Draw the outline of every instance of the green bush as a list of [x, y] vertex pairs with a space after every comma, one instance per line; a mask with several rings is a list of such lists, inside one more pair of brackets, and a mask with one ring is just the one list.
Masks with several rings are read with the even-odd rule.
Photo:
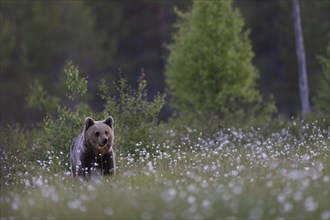
[[1, 165], [0, 181], [1, 187], [4, 184], [20, 183], [21, 179], [27, 174], [28, 176], [30, 171], [33, 164], [41, 153], [40, 149], [36, 146], [31, 144], [31, 137], [17, 124], [9, 125], [5, 127], [0, 127], [0, 167]]
[[168, 46], [170, 54], [167, 61], [166, 72], [166, 79], [168, 86], [168, 91], [171, 96], [171, 103], [178, 112], [180, 116], [188, 122], [198, 125], [200, 121], [207, 122], [212, 122], [227, 118], [230, 121], [237, 120], [249, 114], [251, 118], [259, 115], [264, 109], [274, 113], [274, 105], [271, 103], [265, 107], [261, 106], [262, 98], [256, 87], [256, 81], [258, 77], [258, 72], [252, 63], [253, 53], [248, 37], [248, 31], [243, 31], [243, 27], [244, 23], [238, 11], [232, 8], [232, 1], [194, 1], [191, 11], [185, 13], [177, 11], [177, 13], [181, 19], [176, 25], [178, 30], [174, 37], [174, 42]]
[[[90, 108], [83, 100], [84, 97], [87, 93], [87, 86], [88, 82], [87, 77], [81, 77], [77, 66], [73, 65], [72, 62], [68, 62], [64, 71], [66, 78], [66, 83], [68, 91], [67, 96], [72, 102], [76, 103], [74, 107], [70, 108], [64, 105], [57, 106], [57, 116], [55, 117], [49, 114], [45, 117], [41, 126], [40, 138], [35, 142], [39, 145], [47, 149], [48, 154], [44, 154], [40, 161], [43, 161], [43, 165], [55, 171], [68, 169], [69, 154], [69, 150], [73, 140], [83, 130], [84, 121], [86, 117], [91, 117], [96, 120], [102, 120], [110, 115], [114, 117], [115, 123], [114, 127], [115, 131], [115, 147], [117, 152], [134, 154], [137, 148], [143, 148], [152, 151], [153, 149], [152, 144], [156, 141], [163, 135], [157, 119], [158, 115], [164, 104], [165, 100], [164, 95], [157, 95], [151, 103], [147, 99], [147, 92], [146, 88], [147, 84], [142, 75], [139, 81], [139, 88], [135, 90], [128, 86], [125, 80], [121, 79], [118, 83], [114, 83], [119, 95], [117, 97], [110, 92], [107, 82], [103, 80], [99, 87], [100, 89], [100, 96], [104, 102], [104, 111], [97, 113], [93, 113]], [[43, 159], [48, 158], [51, 153], [52, 160], [50, 163]], [[36, 100], [33, 104], [37, 107], [41, 104]], [[48, 97], [45, 91], [45, 97]]]
[[[86, 116], [92, 117], [96, 116], [92, 112], [88, 105], [83, 102], [83, 98], [87, 93], [87, 78], [79, 76], [79, 69], [72, 62], [68, 62], [64, 69], [65, 76], [66, 78], [67, 92], [66, 96], [77, 105], [71, 109], [62, 104], [57, 107], [57, 116], [55, 117], [49, 114], [45, 117], [41, 126], [42, 130], [39, 137], [38, 144], [47, 149], [52, 154], [57, 155], [56, 157], [52, 157], [53, 161], [49, 165], [54, 170], [59, 170], [68, 169], [69, 151], [71, 145], [74, 139], [83, 129], [84, 120]], [[44, 155], [45, 159], [49, 157], [49, 155]]]
[[87, 84], [88, 82], [87, 77], [81, 77], [79, 74], [78, 66], [76, 66], [71, 62], [73, 61], [68, 61], [64, 71], [66, 78], [66, 83], [69, 93], [68, 91], [67, 96], [70, 100], [75, 101], [77, 101], [87, 93]]
[[41, 84], [39, 80], [34, 80], [29, 86], [29, 95], [26, 97], [27, 107], [41, 109], [39, 110], [44, 110], [47, 112], [53, 112], [59, 104], [60, 103], [60, 99], [58, 97], [49, 95], [45, 90]]
[[131, 154], [135, 154], [137, 148], [141, 149], [144, 148], [149, 151], [153, 151], [152, 145], [163, 137], [164, 135], [161, 128], [158, 123], [158, 115], [165, 102], [165, 96], [158, 94], [151, 103], [147, 99], [147, 89], [146, 91], [147, 82], [144, 78], [143, 72], [138, 83], [138, 89], [136, 90], [132, 89], [125, 80], [121, 79], [118, 84], [118, 86], [114, 85], [117, 89], [119, 96], [117, 97], [110, 94], [106, 81], [103, 81], [99, 87], [101, 92], [100, 96], [105, 102], [105, 107], [104, 111], [100, 115], [105, 118], [107, 114], [114, 116], [115, 124], [115, 137], [116, 139], [115, 144], [121, 151], [130, 152]]

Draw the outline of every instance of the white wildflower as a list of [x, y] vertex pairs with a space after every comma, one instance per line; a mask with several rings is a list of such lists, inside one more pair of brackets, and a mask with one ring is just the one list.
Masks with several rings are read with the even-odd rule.
[[314, 200], [313, 197], [307, 197], [304, 202], [305, 207], [306, 211], [311, 212], [315, 211], [317, 209], [318, 205]]
[[330, 210], [328, 210], [323, 212], [322, 211], [321, 218], [322, 220], [326, 220], [330, 219]]
[[187, 200], [189, 204], [194, 204], [196, 200], [196, 197], [192, 195], [190, 195]]
[[292, 203], [288, 202], [286, 202], [285, 204], [284, 202], [283, 208], [282, 206], [283, 210], [284, 213], [290, 213], [288, 212], [292, 211], [293, 207]]
[[104, 213], [109, 216], [112, 216], [113, 214], [113, 209], [109, 207], [105, 209], [104, 208]]

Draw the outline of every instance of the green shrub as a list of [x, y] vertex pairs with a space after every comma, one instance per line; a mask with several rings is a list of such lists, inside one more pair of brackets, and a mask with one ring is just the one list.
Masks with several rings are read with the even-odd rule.
[[87, 78], [79, 76], [79, 71], [77, 66], [73, 65], [73, 64], [70, 60], [65, 67], [64, 71], [66, 78], [66, 84], [68, 90], [66, 96], [71, 100], [78, 103], [73, 110], [65, 106], [58, 106], [57, 111], [58, 117], [54, 119], [54, 118], [49, 115], [45, 117], [43, 125], [43, 129], [44, 133], [41, 135], [42, 143], [52, 147], [56, 152], [63, 152], [67, 157], [69, 154], [69, 148], [75, 136], [77, 136], [82, 130], [84, 122], [85, 116], [93, 117], [92, 111], [90, 109], [87, 104], [84, 104], [81, 99], [86, 95], [87, 91]]
[[232, 8], [232, 1], [194, 1], [191, 11], [185, 13], [181, 12], [177, 12], [181, 19], [176, 25], [178, 30], [174, 37], [174, 43], [168, 45], [169, 53], [166, 69], [166, 79], [168, 86], [168, 91], [171, 96], [171, 103], [178, 112], [181, 117], [189, 123], [197, 125], [202, 123], [211, 122], [219, 122], [219, 120], [228, 119], [228, 122], [242, 118], [248, 115], [251, 118], [258, 116], [260, 112], [270, 110], [270, 113], [274, 112], [274, 106], [272, 102], [264, 108], [261, 104], [262, 98], [256, 87], [256, 81], [258, 76], [258, 72], [252, 63], [253, 54], [247, 31], [243, 31], [243, 27], [244, 23], [238, 11]]
[[45, 107], [44, 110], [48, 110], [47, 106], [57, 105], [56, 117], [51, 114], [47, 114], [40, 126], [41, 126], [41, 130], [37, 140], [34, 143], [44, 150], [44, 154], [38, 158], [39, 164], [55, 171], [68, 169], [69, 151], [71, 145], [75, 137], [82, 131], [85, 117], [89, 116], [91, 117], [95, 116], [90, 109], [88, 105], [83, 102], [83, 98], [87, 93], [87, 77], [81, 77], [79, 74], [79, 69], [70, 61], [68, 61], [64, 69], [65, 76], [66, 78], [67, 92], [66, 96], [76, 105], [71, 109], [64, 105], [60, 105], [57, 103], [57, 99], [51, 99], [50, 97], [40, 84], [38, 86], [38, 93], [42, 94], [42, 96], [47, 98], [35, 99], [31, 99], [31, 97], [39, 97], [34, 94], [36, 91], [32, 89], [32, 96], [30, 93], [28, 100], [33, 100], [29, 106], [38, 108]]
[[68, 61], [66, 67], [65, 66], [64, 71], [66, 78], [66, 83], [68, 90], [67, 96], [70, 100], [75, 101], [79, 101], [81, 97], [83, 97], [87, 92], [87, 84], [88, 82], [87, 77], [81, 77], [79, 74], [78, 66], [76, 66], [71, 62], [73, 61]]
[[21, 179], [25, 174], [29, 174], [31, 170], [32, 165], [37, 159], [41, 152], [36, 146], [31, 144], [31, 139], [27, 133], [17, 124], [9, 125], [5, 127], [0, 128], [0, 162], [1, 170], [0, 177], [1, 185], [6, 184], [19, 183]]
[[[147, 92], [146, 88], [147, 84], [142, 75], [139, 81], [139, 86], [137, 90], [132, 89], [122, 78], [118, 83], [118, 86], [114, 83], [119, 95], [117, 97], [111, 93], [104, 79], [100, 85], [100, 96], [104, 102], [104, 111], [97, 113], [93, 113], [87, 104], [82, 101], [87, 92], [87, 77], [80, 77], [78, 68], [69, 61], [64, 70], [66, 78], [66, 83], [68, 91], [67, 96], [70, 100], [77, 104], [72, 108], [62, 105], [57, 107], [57, 116], [55, 117], [49, 114], [45, 117], [41, 126], [42, 131], [36, 143], [46, 149], [48, 153], [43, 155], [39, 160], [46, 167], [55, 171], [68, 169], [69, 151], [71, 145], [74, 139], [83, 129], [84, 121], [86, 117], [91, 117], [96, 120], [102, 120], [110, 115], [114, 117], [115, 121], [115, 147], [118, 147], [117, 152], [134, 154], [137, 148], [142, 148], [153, 151], [153, 143], [163, 136], [162, 132], [157, 120], [158, 115], [163, 106], [165, 101], [164, 95], [157, 95], [151, 103], [147, 99]], [[33, 104], [37, 107], [41, 104], [37, 101]], [[51, 157], [53, 161], [46, 160]]]
[[41, 84], [39, 80], [34, 80], [29, 86], [29, 94], [26, 98], [27, 106], [31, 108], [35, 108], [37, 109], [44, 110], [47, 112], [53, 112], [59, 104], [60, 103], [60, 99], [58, 97], [49, 95], [45, 90]]
[[125, 80], [121, 79], [118, 84], [118, 86], [114, 85], [117, 89], [119, 96], [117, 97], [110, 94], [106, 81], [103, 81], [99, 87], [101, 92], [100, 96], [105, 102], [105, 110], [99, 115], [102, 117], [106, 117], [106, 115], [110, 115], [114, 116], [115, 124], [115, 139], [116, 137], [115, 145], [122, 151], [129, 152], [132, 154], [136, 153], [136, 148], [142, 149], [143, 148], [153, 151], [152, 145], [164, 136], [161, 128], [158, 124], [158, 115], [165, 102], [165, 96], [158, 94], [151, 103], [147, 99], [147, 82], [144, 78], [143, 72], [138, 82], [138, 89], [135, 90], [130, 87]]

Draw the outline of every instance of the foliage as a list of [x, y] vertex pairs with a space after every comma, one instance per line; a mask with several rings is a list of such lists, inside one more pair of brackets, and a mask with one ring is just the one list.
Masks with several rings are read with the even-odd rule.
[[[54, 151], [59, 155], [64, 155], [60, 158], [63, 166], [65, 164], [69, 161], [69, 150], [72, 143], [74, 139], [78, 134], [82, 132], [85, 116], [89, 116], [93, 117], [92, 112], [86, 104], [81, 104], [76, 106], [72, 111], [66, 107], [58, 107], [58, 118], [54, 118], [50, 116], [46, 116], [43, 122], [42, 127], [43, 131], [40, 137], [40, 145]], [[61, 169], [69, 167], [58, 167]]]
[[198, 142], [193, 141], [184, 133], [171, 135], [178, 136], [183, 140], [180, 145], [169, 144], [158, 142], [155, 147], [156, 151], [150, 154], [142, 148], [135, 151], [140, 155], [138, 159], [125, 152], [118, 153], [117, 157], [120, 162], [119, 173], [115, 178], [104, 177], [93, 181], [74, 181], [67, 172], [49, 172], [43, 168], [29, 171], [30, 175], [22, 175], [20, 183], [2, 185], [0, 197], [1, 205], [1, 218], [29, 219], [34, 218], [77, 219], [192, 219], [236, 219], [330, 219], [329, 202], [329, 183], [330, 179], [329, 148], [329, 127], [322, 129], [315, 123], [295, 124], [294, 120], [292, 126], [296, 127], [294, 133], [290, 127], [283, 126], [271, 131], [266, 136], [261, 129], [251, 128], [247, 129], [231, 128], [220, 130], [209, 137], [197, 133]]
[[[98, 105], [99, 100], [96, 96], [97, 85], [101, 78], [118, 80], [120, 74], [116, 73], [117, 67], [123, 68], [123, 76], [131, 86], [136, 87], [136, 74], [142, 66], [153, 74], [147, 74], [149, 85], [149, 95], [153, 96], [159, 91], [163, 91], [165, 85], [163, 81], [163, 62], [162, 58], [167, 56], [167, 52], [160, 45], [165, 42], [170, 42], [170, 36], [173, 31], [172, 25], [177, 18], [173, 10], [174, 4], [184, 11], [193, 1], [176, 1], [170, 0], [155, 4], [148, 1], [75, 1], [0, 1], [0, 30], [1, 58], [0, 62], [1, 76], [0, 86], [1, 100], [1, 125], [14, 121], [27, 126], [36, 121], [40, 122], [44, 116], [40, 112], [22, 111], [25, 106], [24, 98], [28, 91], [28, 85], [37, 77], [42, 85], [47, 85], [46, 90], [62, 99], [66, 96], [61, 92], [66, 84], [60, 75], [66, 60], [71, 59], [80, 66], [80, 71], [90, 73], [89, 82], [89, 103]], [[299, 108], [299, 97], [296, 72], [292, 27], [291, 2], [286, 0], [276, 1], [238, 1], [234, 0], [234, 4], [240, 9], [247, 27], [251, 30], [250, 38], [256, 55], [253, 61], [260, 71], [260, 81], [259, 86], [265, 97], [273, 93], [279, 111], [290, 116], [296, 116]], [[302, 19], [308, 66], [311, 97], [315, 97], [318, 86], [317, 78], [320, 68], [316, 55], [324, 55], [324, 45], [328, 43], [327, 33], [329, 29], [329, 1], [301, 1]], [[167, 117], [170, 112], [164, 111]]]
[[33, 122], [42, 120], [42, 114], [32, 114], [26, 111], [20, 111], [24, 106], [24, 97], [29, 91], [26, 85], [31, 83], [30, 79], [38, 78], [42, 85], [47, 85], [47, 90], [58, 95], [60, 99], [64, 98], [60, 92], [63, 86], [59, 77], [66, 60], [70, 59], [76, 61], [84, 71], [94, 69], [105, 62], [105, 54], [102, 44], [105, 39], [101, 31], [95, 30], [95, 19], [91, 9], [86, 2], [78, 1], [44, 1], [36, 0], [31, 2], [17, 1], [1, 1], [0, 13], [1, 21], [1, 31], [0, 38], [1, 46], [1, 87], [1, 112], [7, 114], [10, 118], [3, 117], [3, 121], [8, 122], [13, 119], [21, 123], [26, 123]]
[[[115, 123], [115, 147], [119, 147], [116, 152], [122, 151], [129, 152], [133, 154], [138, 147], [148, 148], [150, 152], [153, 151], [153, 143], [162, 137], [161, 129], [158, 123], [157, 117], [165, 102], [164, 95], [157, 95], [151, 103], [147, 99], [146, 81], [143, 73], [139, 81], [139, 85], [137, 90], [132, 89], [123, 78], [118, 83], [117, 87], [115, 82], [114, 84], [118, 91], [119, 96], [116, 97], [110, 93], [110, 89], [104, 79], [100, 85], [100, 96], [104, 102], [104, 110], [98, 113], [93, 113], [89, 107], [83, 100], [84, 97], [87, 93], [87, 77], [80, 76], [78, 68], [72, 62], [68, 62], [64, 70], [67, 88], [67, 97], [77, 105], [71, 108], [63, 104], [57, 107], [57, 117], [48, 114], [41, 125], [42, 130], [37, 145], [45, 147], [49, 151], [59, 155], [56, 161], [47, 165], [53, 169], [62, 170], [68, 168], [69, 150], [73, 140], [82, 131], [85, 118], [90, 116], [96, 120], [102, 120], [110, 115], [114, 117]], [[27, 100], [33, 100], [32, 105], [36, 107], [43, 106], [48, 106], [43, 103], [49, 100], [45, 98], [35, 99], [30, 98]], [[50, 97], [39, 84], [40, 96], [43, 97]], [[28, 97], [36, 97], [36, 95], [31, 95]], [[50, 155], [44, 155], [45, 158]]]
[[[181, 20], [176, 24], [178, 31], [174, 36], [174, 43], [167, 45], [170, 53], [167, 61], [166, 76], [167, 83], [169, 87], [168, 91], [172, 97], [172, 103], [181, 116], [187, 116], [198, 122], [204, 119], [208, 119], [217, 118], [217, 120], [225, 118], [233, 115], [236, 119], [246, 115], [255, 107], [260, 108], [262, 99], [259, 93], [256, 89], [256, 82], [258, 75], [256, 68], [252, 64], [253, 52], [248, 37], [248, 31], [243, 30], [244, 23], [237, 10], [232, 9], [232, 1], [194, 1], [191, 11], [185, 13], [177, 11]], [[251, 117], [257, 116], [257, 113], [248, 115]]]
[[[29, 1], [11, 1], [5, 0], [0, 2], [0, 31], [1, 57], [0, 61], [1, 77], [0, 86], [1, 100], [1, 125], [14, 121], [28, 126], [32, 123], [41, 121], [44, 115], [39, 112], [21, 111], [25, 106], [25, 96], [28, 92], [28, 85], [37, 77], [50, 94], [57, 94], [62, 100], [66, 95], [61, 93], [66, 83], [60, 76], [66, 60], [71, 59], [79, 65], [80, 71], [90, 73], [89, 82], [90, 90], [89, 103], [96, 104], [100, 101], [96, 96], [97, 85], [101, 78], [118, 80], [119, 75], [116, 71], [119, 67], [123, 69], [123, 76], [131, 86], [136, 87], [136, 74], [142, 66], [153, 74], [147, 74], [149, 85], [149, 95], [153, 96], [164, 89], [162, 58], [167, 56], [167, 52], [160, 45], [166, 42], [170, 42], [170, 36], [173, 31], [172, 25], [177, 18], [173, 10], [174, 4], [184, 11], [193, 1], [178, 1], [170, 0], [156, 3], [148, 1], [43, 1], [39, 0]], [[240, 9], [247, 27], [251, 30], [250, 38], [256, 55], [253, 61], [260, 71], [260, 81], [259, 86], [265, 97], [273, 93], [279, 111], [290, 116], [296, 116], [299, 108], [299, 97], [296, 70], [292, 28], [291, 1], [284, 0], [278, 1], [238, 1], [234, 0], [234, 4]], [[301, 1], [302, 20], [307, 57], [311, 97], [315, 97], [318, 86], [317, 78], [320, 68], [316, 55], [324, 55], [324, 45], [328, 43], [327, 33], [329, 29], [329, 1]]]
[[71, 100], [78, 103], [71, 109], [64, 105], [57, 106], [57, 115], [55, 118], [49, 114], [45, 117], [41, 125], [42, 131], [40, 135], [38, 144], [61, 156], [58, 159], [57, 163], [51, 164], [52, 168], [61, 170], [69, 168], [68, 167], [69, 149], [75, 137], [82, 131], [85, 117], [89, 116], [94, 118], [94, 115], [88, 105], [82, 102], [82, 99], [87, 92], [87, 78], [79, 76], [78, 66], [73, 65], [73, 64], [70, 60], [64, 69], [67, 87], [68, 88], [66, 96]]
[[29, 92], [27, 97], [26, 98], [27, 106], [30, 108], [34, 108], [42, 110], [44, 110], [47, 112], [52, 112], [56, 109], [60, 102], [59, 98], [55, 96], [52, 96], [45, 91], [39, 80], [34, 80], [29, 86]]
[[[329, 42], [328, 42], [326, 50], [326, 54], [324, 57], [320, 56], [318, 56], [318, 58], [322, 68], [322, 71], [319, 78], [319, 87], [318, 89], [316, 98], [314, 99], [316, 107], [317, 108], [322, 111], [329, 114], [330, 112], [330, 46]], [[329, 35], [329, 40], [330, 38], [330, 33]]]
[[66, 83], [67, 87], [70, 92], [70, 93], [67, 94], [67, 97], [71, 100], [78, 100], [79, 98], [80, 97], [84, 96], [87, 92], [87, 79], [88, 78], [79, 76], [79, 72], [78, 67], [73, 65], [72, 61], [69, 61], [66, 66], [64, 70], [66, 78]]
[[[275, 61], [268, 69], [267, 75], [263, 74], [263, 86], [270, 88], [274, 95], [279, 112], [286, 112], [289, 117], [299, 115], [301, 107], [300, 105], [299, 90], [298, 67], [296, 58], [292, 14], [292, 1], [281, 0], [279, 1], [273, 1], [271, 5], [264, 2], [270, 9], [274, 11], [272, 17], [268, 12], [264, 11], [272, 22], [267, 24], [263, 29], [271, 32], [268, 37], [269, 45], [259, 46], [262, 41], [257, 38], [255, 46], [260, 48], [264, 53], [269, 51], [269, 55], [260, 54], [259, 62], [266, 63]], [[327, 35], [330, 25], [329, 13], [330, 1], [300, 1], [301, 13], [301, 19], [304, 37], [304, 43], [308, 74], [309, 92], [312, 99], [317, 96], [317, 92], [319, 88], [318, 76], [321, 69], [316, 55], [324, 54], [325, 48], [329, 41]], [[255, 35], [265, 36], [261, 34], [256, 31]], [[254, 19], [259, 20], [260, 15]], [[272, 50], [265, 49], [272, 47]], [[256, 10], [262, 11], [261, 8]]]
[[30, 171], [34, 162], [40, 156], [41, 152], [36, 146], [31, 144], [32, 143], [30, 135], [22, 128], [17, 124], [9, 125], [5, 127], [0, 127], [0, 164], [1, 168], [0, 177], [0, 183], [2, 187], [5, 183], [3, 182], [6, 178], [6, 185], [15, 184], [15, 185], [20, 183], [20, 176]]
[[147, 99], [147, 82], [144, 78], [145, 76], [143, 72], [138, 83], [138, 89], [135, 90], [130, 87], [125, 80], [121, 79], [116, 87], [119, 94], [117, 98], [109, 93], [109, 88], [106, 81], [102, 81], [99, 87], [101, 92], [100, 96], [105, 103], [105, 108], [102, 114], [104, 118], [108, 114], [114, 116], [115, 123], [116, 145], [119, 148], [134, 154], [136, 148], [141, 148], [146, 147], [152, 152], [152, 145], [162, 136], [160, 126], [159, 128], [157, 117], [165, 102], [165, 96], [158, 94], [150, 103]]

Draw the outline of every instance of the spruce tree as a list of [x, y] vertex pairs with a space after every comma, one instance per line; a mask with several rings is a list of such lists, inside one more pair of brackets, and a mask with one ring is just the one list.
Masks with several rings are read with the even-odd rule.
[[192, 112], [196, 113], [193, 118], [197, 115], [207, 115], [212, 114], [222, 118], [233, 113], [248, 111], [249, 107], [259, 105], [261, 101], [261, 96], [256, 89], [256, 81], [258, 76], [258, 72], [252, 63], [253, 54], [247, 31], [243, 29], [244, 23], [239, 12], [232, 7], [232, 0], [226, 1], [194, 1], [191, 10], [187, 12], [176, 11], [180, 19], [176, 24], [177, 31], [173, 36], [174, 42], [168, 46], [169, 54], [167, 61], [166, 72], [166, 79], [168, 86], [168, 92], [171, 97], [171, 103], [178, 112], [185, 115]]

